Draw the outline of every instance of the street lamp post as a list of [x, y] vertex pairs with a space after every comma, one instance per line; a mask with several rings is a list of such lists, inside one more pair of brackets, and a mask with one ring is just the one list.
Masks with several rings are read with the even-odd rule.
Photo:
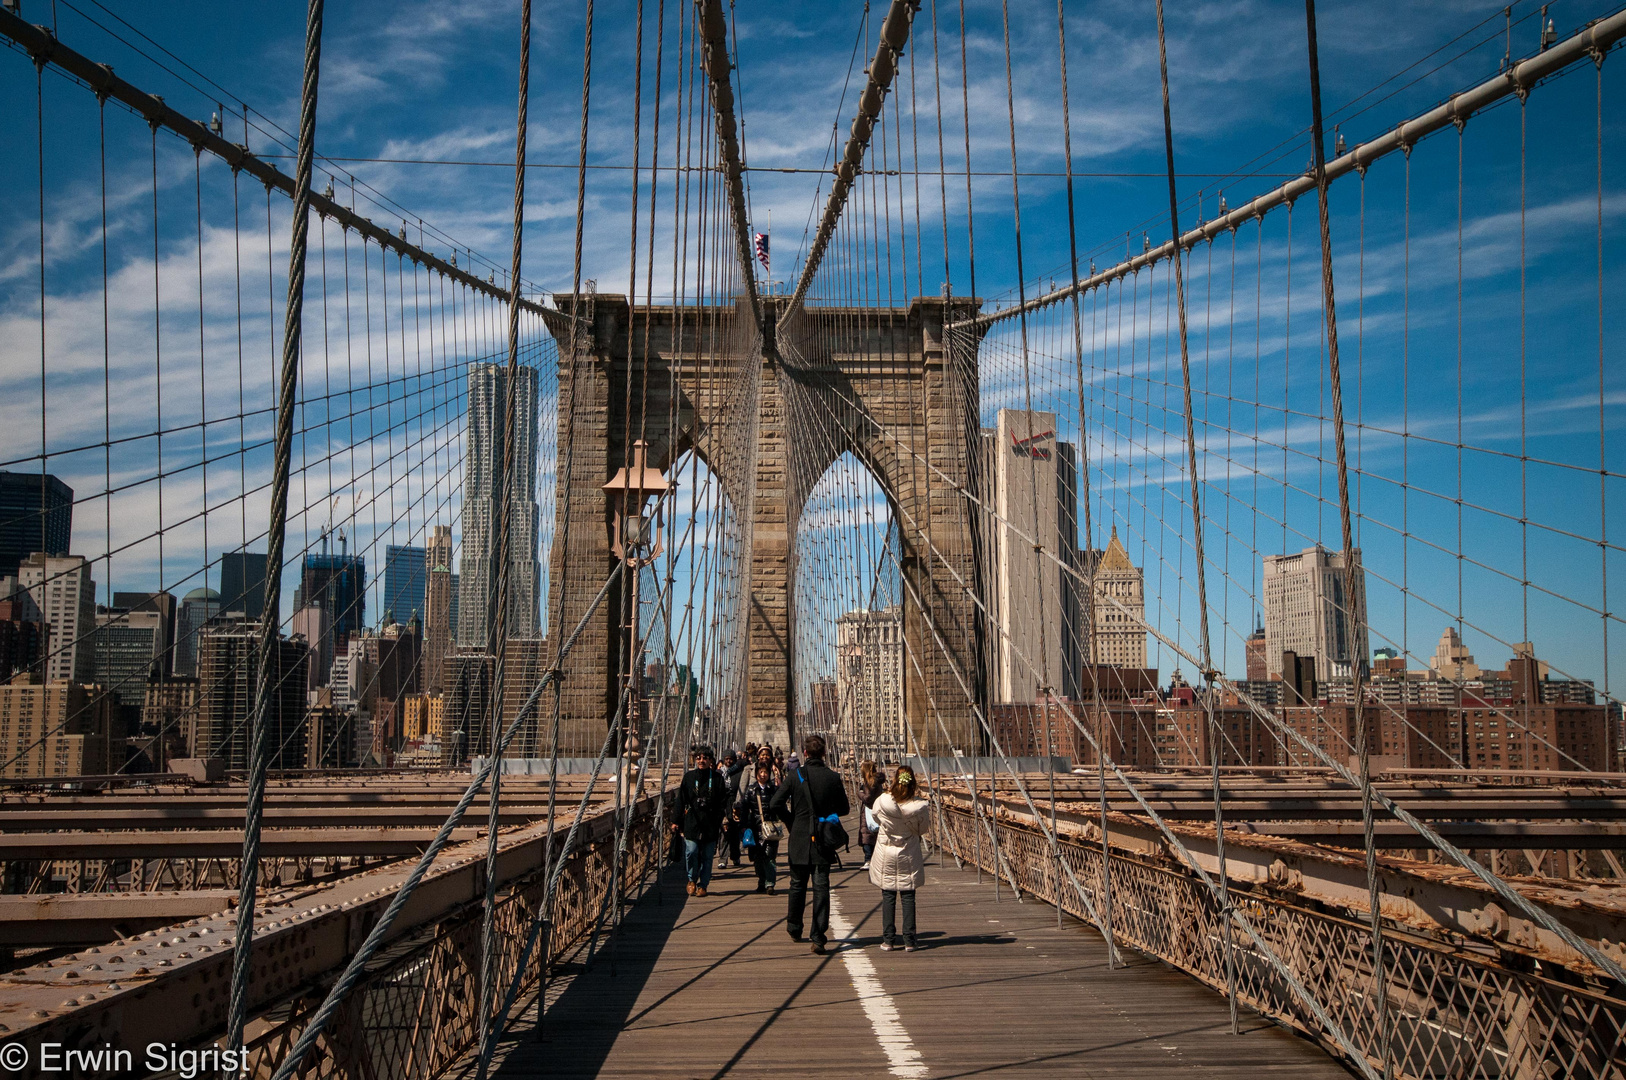
[[[622, 910], [622, 868], [627, 812], [634, 798], [635, 759], [642, 756], [641, 740], [636, 735], [640, 693], [639, 588], [641, 573], [662, 551], [662, 498], [677, 486], [647, 464], [647, 442], [638, 439], [633, 445], [631, 466], [623, 466], [603, 488], [607, 497], [612, 551], [623, 563], [625, 576], [630, 578], [630, 615], [626, 625], [627, 657], [624, 673], [627, 683], [623, 686], [620, 730], [613, 734], [618, 760], [616, 787], [616, 837], [612, 866], [613, 926], [620, 925]], [[646, 512], [646, 501], [654, 495], [653, 513]], [[612, 936], [611, 971], [615, 968]]]
[[[677, 485], [647, 463], [647, 443], [640, 439], [633, 444], [631, 465], [620, 469], [604, 487], [611, 521], [610, 538], [613, 553], [622, 561], [631, 589], [630, 617], [624, 628], [627, 635], [627, 659], [624, 671], [624, 727], [617, 740], [617, 753], [627, 759], [618, 782], [628, 791], [635, 767], [632, 756], [642, 750], [633, 719], [637, 715], [640, 693], [639, 595], [641, 570], [652, 563], [664, 551], [662, 501]], [[645, 507], [651, 495], [655, 497], [654, 507]]]

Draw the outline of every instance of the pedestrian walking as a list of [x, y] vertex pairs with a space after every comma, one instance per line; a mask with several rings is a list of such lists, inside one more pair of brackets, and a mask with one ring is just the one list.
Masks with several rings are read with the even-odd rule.
[[863, 869], [869, 869], [876, 843], [876, 828], [872, 808], [875, 801], [885, 791], [886, 777], [884, 770], [879, 769], [873, 759], [861, 762], [858, 789], [861, 806], [859, 821], [858, 838], [864, 857]]
[[733, 867], [741, 866], [741, 839], [743, 826], [735, 810], [744, 770], [744, 762], [737, 759], [733, 751], [725, 751], [719, 770], [725, 778], [727, 789], [728, 809], [723, 822], [718, 853], [718, 868], [728, 868], [731, 859]]
[[882, 951], [891, 951], [897, 946], [896, 907], [902, 906], [902, 947], [907, 953], [917, 950], [916, 921], [916, 890], [925, 883], [922, 837], [929, 826], [929, 803], [918, 795], [915, 775], [906, 767], [900, 767], [890, 790], [879, 795], [871, 808], [877, 824], [877, 843], [869, 867], [870, 881], [882, 890]]
[[786, 928], [793, 940], [802, 942], [808, 889], [811, 881], [813, 898], [809, 938], [814, 954], [825, 954], [830, 911], [829, 872], [847, 838], [839, 819], [851, 810], [845, 786], [839, 775], [825, 765], [826, 745], [823, 736], [811, 735], [802, 743], [803, 764], [787, 773], [770, 806], [770, 815], [789, 823], [788, 856], [791, 877]]
[[760, 766], [768, 766], [775, 788], [779, 786], [783, 779], [782, 773], [775, 761], [775, 755], [772, 746], [765, 744], [757, 749], [756, 764]]
[[773, 782], [771, 765], [757, 764], [754, 779], [743, 787], [736, 807], [743, 826], [743, 840], [757, 876], [756, 893], [776, 894], [777, 856], [786, 826], [770, 814], [769, 808], [777, 791], [777, 785]]
[[726, 780], [716, 768], [713, 753], [709, 747], [699, 746], [693, 752], [694, 767], [685, 774], [680, 785], [678, 819], [672, 826], [683, 836], [688, 894], [705, 897], [712, 873], [712, 863], [728, 804]]

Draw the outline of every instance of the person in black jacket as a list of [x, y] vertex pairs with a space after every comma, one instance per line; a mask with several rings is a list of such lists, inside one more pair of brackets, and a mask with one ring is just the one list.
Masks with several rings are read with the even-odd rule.
[[829, 919], [829, 871], [838, 854], [816, 840], [815, 823], [822, 817], [846, 815], [850, 809], [846, 789], [839, 775], [825, 765], [826, 743], [822, 736], [810, 735], [802, 746], [803, 765], [788, 771], [770, 806], [770, 813], [789, 823], [788, 856], [791, 879], [788, 898], [787, 931], [794, 941], [803, 941], [803, 919], [810, 877], [813, 885], [813, 906], [810, 938], [814, 954], [825, 953]]
[[705, 896], [712, 872], [712, 863], [729, 799], [728, 787], [725, 777], [716, 768], [713, 753], [709, 747], [701, 746], [693, 751], [694, 767], [684, 775], [680, 786], [678, 820], [671, 826], [683, 835], [689, 896]]
[[738, 819], [742, 824], [746, 846], [757, 876], [756, 893], [774, 894], [776, 882], [776, 862], [780, 843], [779, 839], [768, 839], [768, 827], [784, 828], [769, 809], [777, 790], [773, 783], [771, 765], [761, 764], [755, 766], [755, 779], [743, 787], [736, 805]]
[[744, 763], [737, 759], [733, 751], [728, 749], [724, 755], [719, 767], [728, 785], [729, 811], [723, 822], [723, 832], [719, 845], [719, 855], [718, 868], [726, 868], [731, 857], [734, 868], [741, 865], [741, 841], [743, 826], [735, 809], [742, 783]]

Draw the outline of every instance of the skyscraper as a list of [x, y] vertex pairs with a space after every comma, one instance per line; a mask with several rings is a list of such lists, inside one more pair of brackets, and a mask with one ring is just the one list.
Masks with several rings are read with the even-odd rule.
[[97, 614], [92, 649], [94, 668], [93, 680], [109, 693], [122, 708], [138, 713], [145, 699], [147, 681], [155, 666], [161, 667], [167, 630], [163, 615], [154, 611], [136, 611], [116, 607], [100, 609]]
[[197, 674], [198, 641], [203, 628], [213, 622], [220, 613], [220, 594], [213, 589], [197, 588], [186, 593], [182, 599], [177, 623], [173, 670], [174, 674], [189, 677]]
[[1257, 625], [1255, 631], [1244, 641], [1245, 651], [1246, 679], [1250, 681], [1264, 681], [1268, 679], [1268, 664], [1266, 656], [1267, 640], [1262, 622]]
[[421, 620], [426, 615], [426, 550], [422, 546], [386, 545], [384, 581], [383, 611], [398, 623], [405, 624], [416, 614]]
[[[496, 579], [495, 555], [500, 524], [501, 472], [504, 458], [507, 373], [503, 364], [471, 364], [469, 372], [458, 642], [466, 648], [486, 648]], [[520, 366], [517, 377], [513, 463], [509, 500], [510, 519], [508, 637], [531, 637], [538, 633], [538, 594], [540, 575], [538, 558], [539, 510], [536, 500], [538, 424], [538, 371]]]
[[450, 576], [449, 622], [448, 652], [459, 639], [460, 593], [460, 574], [454, 571]]
[[334, 645], [330, 613], [318, 603], [304, 606], [295, 611], [291, 621], [290, 632], [295, 639], [303, 639], [311, 653], [307, 674], [307, 690], [314, 690], [327, 684], [334, 656]]
[[1096, 662], [1102, 665], [1125, 668], [1145, 668], [1147, 659], [1142, 570], [1133, 565], [1113, 526], [1109, 544], [1096, 561], [1094, 575], [1094, 631], [1096, 639]]
[[[900, 607], [896, 605], [878, 611], [854, 610], [837, 618], [837, 675], [834, 687], [842, 733], [859, 754], [902, 755], [904, 748], [902, 699], [904, 650]], [[813, 706], [819, 707], [819, 695], [815, 692]], [[817, 723], [810, 712], [809, 723]]]
[[985, 492], [999, 518], [989, 524], [984, 544], [991, 614], [997, 625], [989, 641], [993, 700], [1005, 702], [1032, 701], [1044, 685], [1060, 696], [1076, 679], [1078, 658], [1067, 654], [1067, 646], [1078, 642], [1076, 623], [1068, 628], [1067, 619], [1078, 618], [1070, 578], [1057, 563], [1034, 549], [1034, 537], [1049, 551], [1071, 560], [1077, 541], [1076, 459], [1070, 446], [1058, 443], [1054, 413], [1000, 409], [996, 428], [983, 430]]
[[67, 681], [83, 684], [91, 682], [94, 676], [94, 663], [91, 636], [95, 626], [95, 583], [90, 579], [90, 564], [81, 556], [56, 557], [35, 553], [23, 559], [18, 569], [18, 584], [28, 591], [36, 608], [49, 628], [49, 652], [45, 667], [45, 682]]
[[0, 763], [0, 775], [6, 778], [59, 777], [106, 774], [123, 764], [124, 748], [123, 732], [113, 733], [111, 698], [78, 685], [57, 682], [43, 683], [35, 673], [21, 672], [0, 687]]
[[160, 678], [172, 675], [178, 610], [176, 596], [167, 592], [139, 592], [122, 591], [113, 593], [111, 607], [132, 612], [156, 613], [162, 622], [161, 662]]
[[1265, 556], [1263, 560], [1265, 605], [1266, 661], [1269, 676], [1281, 675], [1283, 651], [1292, 651], [1300, 658], [1314, 658], [1316, 680], [1351, 677], [1353, 661], [1368, 654], [1363, 572], [1360, 568], [1360, 550], [1351, 553], [1356, 569], [1356, 593], [1352, 606], [1345, 603], [1345, 553], [1330, 551], [1318, 544], [1294, 555]]
[[443, 690], [442, 661], [452, 642], [452, 626], [453, 576], [451, 572], [452, 556], [452, 539], [450, 526], [434, 526], [426, 553], [427, 582], [424, 613], [425, 641], [423, 661], [423, 684], [426, 691], [433, 693]]
[[[195, 726], [188, 743], [192, 756], [223, 759], [228, 769], [240, 770], [247, 767], [254, 705], [253, 687], [258, 675], [259, 626], [247, 622], [208, 628], [199, 639], [199, 687]], [[271, 670], [270, 699], [266, 715], [272, 769], [295, 769], [305, 767], [307, 746], [305, 725], [307, 674], [303, 667], [311, 661], [306, 644], [278, 637], [272, 647], [276, 650]]]
[[295, 598], [295, 608], [319, 604], [329, 613], [334, 638], [333, 655], [343, 651], [348, 641], [366, 625], [365, 594], [367, 584], [365, 562], [362, 556], [345, 554], [343, 533], [340, 537], [341, 552], [336, 555], [325, 552], [308, 554], [304, 557], [301, 575], [301, 584]]
[[1463, 643], [1455, 627], [1447, 627], [1442, 633], [1434, 655], [1430, 660], [1429, 667], [1435, 677], [1459, 682], [1464, 680], [1480, 678], [1482, 673], [1473, 656]]
[[221, 558], [220, 584], [221, 612], [242, 612], [249, 621], [258, 621], [263, 613], [264, 606], [267, 554], [243, 551], [224, 553]]
[[49, 474], [0, 471], [0, 577], [16, 576], [23, 560], [33, 553], [42, 552], [50, 556], [66, 556], [70, 544], [73, 491], [59, 479]]
[[48, 649], [49, 631], [27, 592], [17, 592], [14, 578], [0, 578], [0, 680], [9, 679], [14, 673], [32, 671], [38, 674]]

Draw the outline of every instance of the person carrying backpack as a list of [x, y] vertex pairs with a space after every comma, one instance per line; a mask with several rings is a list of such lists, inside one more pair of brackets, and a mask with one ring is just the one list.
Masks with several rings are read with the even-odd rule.
[[813, 954], [825, 954], [830, 913], [829, 872], [848, 840], [839, 820], [851, 810], [846, 789], [841, 777], [825, 765], [826, 743], [822, 736], [812, 734], [802, 743], [803, 764], [789, 769], [770, 806], [770, 815], [789, 823], [788, 858], [791, 880], [789, 891], [786, 930], [795, 942], [803, 942], [804, 916], [810, 880], [813, 892], [812, 918], [809, 937]]

